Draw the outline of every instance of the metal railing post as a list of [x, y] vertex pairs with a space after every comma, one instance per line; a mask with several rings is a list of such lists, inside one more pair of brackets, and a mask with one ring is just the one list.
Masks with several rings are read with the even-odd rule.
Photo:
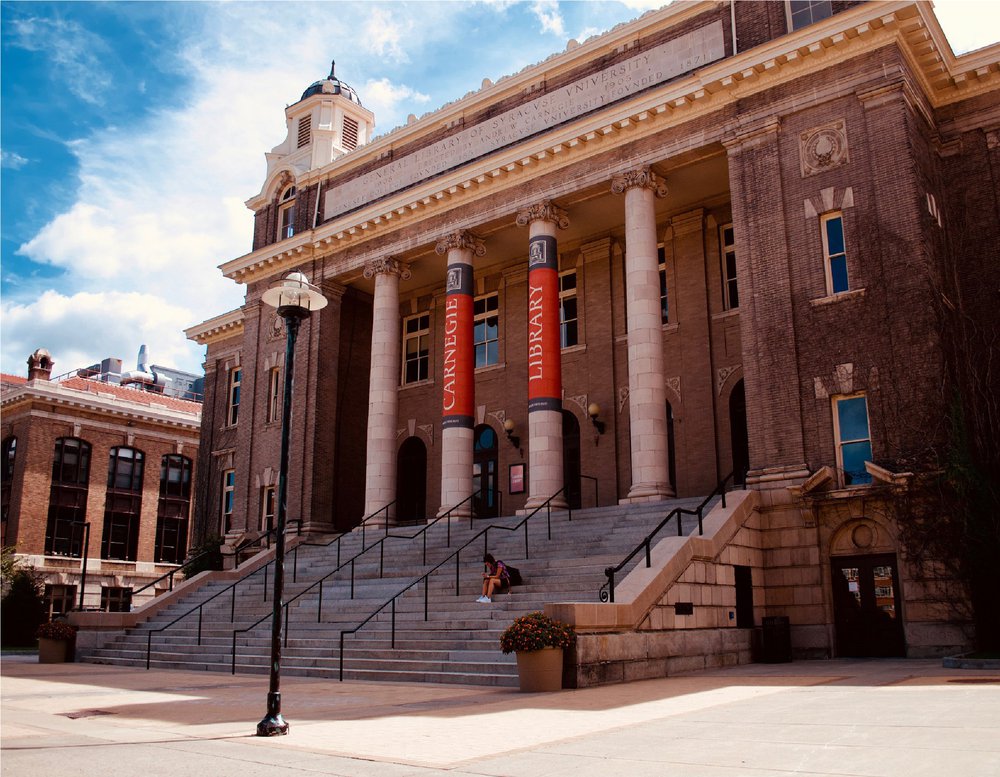
[[86, 586], [87, 570], [87, 566], [89, 554], [90, 531], [91, 527], [90, 522], [84, 522], [84, 548], [81, 565], [81, 583], [79, 609], [83, 611], [84, 605], [84, 599]]
[[149, 670], [150, 668], [151, 654], [151, 648], [152, 632], [150, 631], [147, 635], [147, 646], [146, 669]]
[[236, 649], [237, 641], [236, 637], [237, 633], [234, 629], [232, 637], [231, 665], [231, 674], [235, 675], [236, 659]]
[[265, 564], [263, 567], [263, 578], [264, 576], [263, 585], [263, 601], [267, 603], [267, 593], [268, 587], [267, 583], [268, 577], [268, 572], [267, 572], [269, 564]]
[[352, 557], [351, 564], [351, 573], [350, 598], [353, 600], [355, 596], [355, 562]]
[[609, 582], [609, 603], [615, 603], [615, 574], [614, 569], [609, 567], [605, 572]]
[[646, 567], [649, 568], [651, 567], [651, 538], [647, 536], [645, 543], [645, 549]]
[[342, 631], [339, 636], [339, 681], [343, 682], [344, 666], [344, 632]]
[[459, 596], [460, 580], [460, 554], [461, 550], [459, 549], [455, 554], [456, 567], [455, 574], [455, 593], [456, 597]]
[[197, 643], [199, 647], [202, 643], [202, 633], [203, 611], [203, 607], [199, 607], [198, 612], [198, 632]]
[[430, 576], [425, 574], [424, 599], [424, 618], [425, 622], [429, 620], [429, 598]]
[[382, 579], [384, 575], [384, 557], [385, 537], [380, 542], [380, 559], [379, 578]]
[[396, 597], [392, 598], [391, 613], [391, 647], [395, 649], [396, 614]]
[[322, 611], [323, 603], [323, 589], [324, 581], [320, 579], [319, 586], [318, 611], [317, 616], [317, 623], [321, 622]]
[[234, 585], [232, 586], [231, 609], [231, 623], [235, 622], [235, 613], [236, 591], [236, 586]]

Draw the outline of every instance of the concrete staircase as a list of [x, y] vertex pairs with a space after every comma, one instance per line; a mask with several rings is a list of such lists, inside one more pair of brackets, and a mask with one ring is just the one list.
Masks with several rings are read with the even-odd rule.
[[[354, 634], [344, 634], [344, 679], [356, 680], [411, 681], [517, 686], [516, 659], [499, 651], [499, 634], [513, 619], [553, 601], [597, 602], [605, 567], [619, 563], [673, 507], [695, 508], [701, 498], [593, 509], [552, 513], [550, 541], [544, 512], [529, 521], [525, 555], [525, 531], [488, 530], [488, 552], [520, 569], [525, 583], [495, 597], [492, 604], [480, 604], [482, 559], [486, 541], [482, 536], [454, 557], [455, 551], [488, 526], [513, 527], [522, 519], [511, 517], [475, 521], [452, 519], [449, 548], [443, 520], [427, 529], [426, 564], [423, 539], [387, 538], [379, 548], [380, 530], [367, 529], [366, 551], [353, 562], [353, 599], [351, 558], [362, 551], [360, 530], [341, 537], [340, 560], [346, 565], [337, 572], [336, 546], [301, 545], [286, 557], [285, 588], [287, 642], [282, 651], [282, 674], [339, 678], [341, 630], [351, 630], [402, 590], [395, 604], [395, 648], [392, 644], [393, 608], [388, 605]], [[273, 563], [244, 577], [233, 589], [231, 583], [208, 583], [82, 659], [94, 663], [146, 666], [148, 643], [150, 667], [231, 671], [234, 629], [236, 633], [235, 672], [267, 673], [270, 661], [271, 594]], [[414, 535], [421, 527], [391, 527], [390, 535]], [[685, 517], [683, 533], [697, 532], [697, 518]], [[427, 584], [410, 585], [440, 563]], [[677, 533], [673, 521], [663, 532]]]

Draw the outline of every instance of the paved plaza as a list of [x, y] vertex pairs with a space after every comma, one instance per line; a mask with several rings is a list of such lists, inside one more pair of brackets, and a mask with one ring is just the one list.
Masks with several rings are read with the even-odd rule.
[[290, 724], [290, 735], [266, 740], [252, 735], [264, 711], [268, 678], [199, 672], [149, 671], [82, 664], [39, 665], [32, 656], [2, 658], [2, 776], [107, 777], [114, 775], [230, 777], [334, 775], [346, 777], [411, 777], [481, 775], [516, 777], [663, 777], [732, 777], [736, 775], [843, 775], [927, 777], [995, 777], [1000, 774], [1000, 670], [948, 670], [938, 661], [896, 660], [842, 660], [744, 666], [621, 685], [548, 694], [522, 694], [514, 690], [463, 686], [344, 682], [287, 677], [282, 682], [284, 713]]

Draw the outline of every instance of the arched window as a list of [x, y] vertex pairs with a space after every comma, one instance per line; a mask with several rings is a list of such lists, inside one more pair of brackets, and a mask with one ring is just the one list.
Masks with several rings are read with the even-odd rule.
[[137, 449], [123, 446], [111, 449], [109, 459], [105, 514], [101, 550], [101, 559], [136, 561], [137, 556], [143, 482], [144, 454]]
[[293, 236], [295, 232], [296, 206], [296, 189], [295, 185], [290, 185], [283, 190], [279, 200], [279, 205], [278, 220], [279, 228], [277, 238], [279, 241]]
[[79, 557], [82, 552], [83, 531], [86, 515], [91, 447], [87, 442], [76, 438], [66, 437], [57, 439], [55, 443], [45, 545], [45, 554], [64, 555]]
[[154, 562], [180, 564], [186, 556], [192, 473], [192, 460], [179, 454], [168, 454], [161, 457], [160, 483], [154, 556]]

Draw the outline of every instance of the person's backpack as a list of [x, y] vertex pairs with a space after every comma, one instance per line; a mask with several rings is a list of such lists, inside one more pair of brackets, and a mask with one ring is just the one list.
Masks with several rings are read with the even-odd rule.
[[511, 586], [524, 584], [520, 571], [515, 567], [506, 564], [506, 567], [509, 578], [509, 583]]

